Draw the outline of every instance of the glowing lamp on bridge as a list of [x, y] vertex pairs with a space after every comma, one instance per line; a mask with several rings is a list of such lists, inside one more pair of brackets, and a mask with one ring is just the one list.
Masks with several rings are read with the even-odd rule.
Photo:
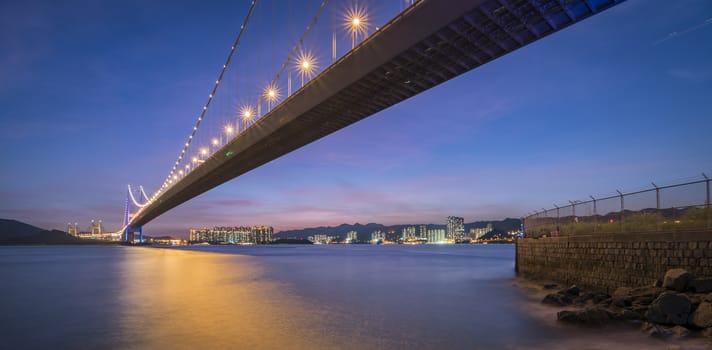
[[202, 148], [200, 151], [201, 155], [206, 156], [207, 156], [208, 152], [208, 149], [206, 148]]
[[306, 77], [308, 79], [312, 77], [318, 67], [317, 60], [311, 52], [301, 52], [297, 58], [296, 63], [296, 67], [300, 74], [301, 78], [301, 83], [303, 87], [305, 78]]
[[264, 97], [267, 99], [268, 105], [268, 111], [272, 110], [271, 109], [272, 102], [278, 100], [279, 96], [279, 91], [277, 87], [273, 84], [271, 84], [265, 89], [264, 93]]
[[213, 138], [212, 141], [212, 145], [214, 146], [218, 146], [219, 142], [220, 141], [216, 138]]
[[197, 163], [198, 162], [198, 158], [197, 157], [193, 157], [192, 160], [193, 163]]
[[225, 131], [227, 135], [231, 135], [232, 134], [234, 130], [233, 130], [232, 126], [227, 126], [225, 129]]
[[348, 9], [346, 13], [345, 19], [346, 21], [345, 26], [348, 32], [350, 32], [352, 37], [352, 50], [355, 46], [355, 43], [358, 36], [361, 35], [365, 36], [367, 34], [368, 26], [368, 17], [365, 8], [355, 5]]

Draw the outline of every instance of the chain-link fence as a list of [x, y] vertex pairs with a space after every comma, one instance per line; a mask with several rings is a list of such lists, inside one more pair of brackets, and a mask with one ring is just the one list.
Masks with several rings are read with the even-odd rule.
[[560, 236], [567, 235], [583, 235], [603, 233], [701, 231], [707, 230], [712, 231], [712, 209], [710, 205], [710, 178], [703, 174], [703, 179], [685, 183], [663, 186], [652, 184], [652, 188], [629, 193], [617, 191], [616, 195], [600, 198], [590, 196], [588, 201], [569, 201], [569, 205], [540, 210], [523, 219], [526, 237]]

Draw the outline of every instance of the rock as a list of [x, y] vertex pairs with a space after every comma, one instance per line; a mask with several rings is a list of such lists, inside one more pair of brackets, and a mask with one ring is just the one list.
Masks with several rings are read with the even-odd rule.
[[699, 304], [696, 310], [692, 312], [689, 316], [688, 323], [696, 327], [701, 328], [707, 328], [712, 327], [712, 303], [708, 302], [703, 302]]
[[710, 293], [706, 295], [701, 298], [702, 300], [703, 301], [712, 302], [712, 293]]
[[613, 293], [611, 297], [613, 305], [621, 307], [630, 306], [632, 303], [632, 299], [631, 294], [632, 288], [626, 287], [618, 287]]
[[612, 320], [609, 313], [605, 309], [598, 307], [591, 307], [580, 310], [564, 310], [557, 313], [557, 319], [562, 322], [572, 324], [592, 327], [596, 327], [604, 325]]
[[649, 286], [651, 287], [643, 287], [633, 288], [630, 293], [630, 294], [634, 301], [637, 299], [646, 299], [650, 297], [651, 301], [658, 297], [661, 293], [665, 291], [663, 288], [659, 287]]
[[701, 336], [707, 338], [712, 338], [712, 328], [708, 328], [699, 333]]
[[666, 272], [663, 282], [663, 287], [667, 289], [671, 289], [680, 292], [684, 291], [690, 279], [690, 273], [683, 269], [671, 269]]
[[599, 304], [605, 302], [607, 303], [605, 304], [610, 304], [610, 298], [611, 298], [608, 294], [602, 293], [595, 293], [592, 300], [595, 304]]
[[647, 312], [649, 307], [647, 305], [633, 304], [632, 307], [632, 311], [633, 311], [640, 315], [641, 318], [645, 317], [646, 312]]
[[683, 325], [687, 323], [691, 307], [690, 299], [685, 294], [678, 294], [671, 292], [665, 292], [655, 299], [646, 312], [645, 317], [650, 321], [661, 324], [668, 324]]
[[642, 319], [642, 315], [638, 313], [628, 309], [621, 309], [609, 315], [614, 319], [622, 321], [635, 321], [640, 320]]
[[693, 279], [688, 282], [687, 290], [698, 293], [707, 293], [712, 292], [712, 278], [696, 278], [698, 279]]
[[572, 285], [564, 291], [564, 293], [570, 296], [579, 296], [580, 292], [581, 292], [579, 288], [575, 285]]
[[685, 338], [689, 336], [691, 332], [686, 328], [678, 325], [671, 328], [671, 330], [672, 334], [677, 338]]
[[570, 299], [567, 295], [560, 293], [553, 293], [546, 295], [544, 299], [543, 298], [542, 303], [551, 305], [560, 306], [566, 306], [571, 304], [572, 302], [571, 297]]
[[702, 301], [702, 295], [698, 294], [693, 294], [687, 293], [688, 297], [690, 300], [694, 310]]
[[585, 302], [591, 300], [595, 297], [595, 294], [593, 293], [587, 292], [585, 293], [581, 293], [579, 297], [582, 302]]
[[642, 330], [651, 337], [658, 338], [665, 338], [669, 337], [673, 334], [670, 329], [662, 326], [647, 322], [644, 322], [641, 327], [641, 331]]
[[660, 280], [656, 280], [654, 281], [652, 286], [655, 287], [662, 287], [662, 281]]
[[547, 290], [555, 289], [559, 286], [556, 284], [546, 284], [542, 287]]

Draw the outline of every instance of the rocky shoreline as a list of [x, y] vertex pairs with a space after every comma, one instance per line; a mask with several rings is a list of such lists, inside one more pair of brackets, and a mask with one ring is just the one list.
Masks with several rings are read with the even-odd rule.
[[[559, 322], [589, 327], [600, 327], [616, 323], [639, 325], [640, 329], [651, 337], [664, 338], [677, 338], [700, 337], [712, 339], [712, 278], [695, 278], [683, 269], [672, 269], [667, 271], [663, 279], [650, 286], [633, 288], [629, 287], [620, 287], [610, 294], [585, 291], [574, 285], [546, 295], [541, 303], [567, 308], [556, 313]], [[561, 288], [556, 284], [545, 284], [544, 289], [553, 290]]]

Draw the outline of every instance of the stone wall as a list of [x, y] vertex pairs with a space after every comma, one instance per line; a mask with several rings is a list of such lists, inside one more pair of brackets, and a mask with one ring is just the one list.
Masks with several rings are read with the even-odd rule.
[[518, 240], [516, 250], [516, 268], [518, 273], [525, 277], [548, 280], [568, 284], [574, 284], [588, 289], [611, 293], [618, 287], [623, 286], [635, 287], [652, 285], [657, 280], [661, 280], [668, 269], [675, 268], [684, 268], [695, 277], [712, 277], [712, 231], [700, 232], [605, 234], [589, 236], [575, 236], [540, 238], [526, 238]]

